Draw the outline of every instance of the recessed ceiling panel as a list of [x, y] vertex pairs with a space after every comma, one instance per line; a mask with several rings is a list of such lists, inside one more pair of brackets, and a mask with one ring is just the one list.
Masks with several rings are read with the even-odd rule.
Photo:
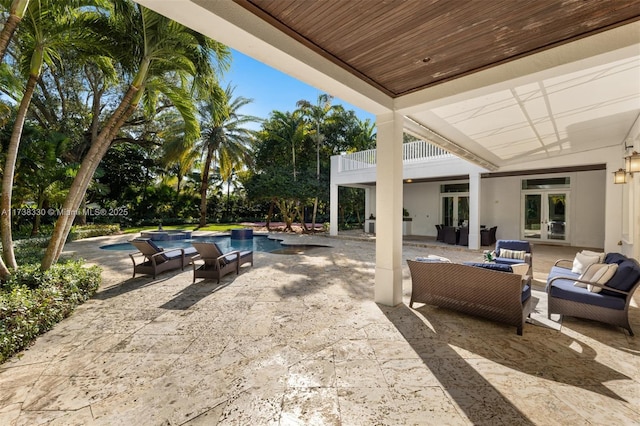
[[508, 0], [466, 1], [432, 0], [234, 0], [240, 5], [327, 58], [390, 95], [396, 97], [528, 55], [640, 19], [640, 3], [636, 0], [539, 0], [527, 2]]

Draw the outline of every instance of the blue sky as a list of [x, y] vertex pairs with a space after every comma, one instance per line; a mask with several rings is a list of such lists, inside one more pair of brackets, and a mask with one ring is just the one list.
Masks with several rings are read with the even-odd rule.
[[[307, 100], [315, 104], [319, 95], [323, 92], [302, 82], [232, 49], [233, 58], [230, 71], [224, 74], [222, 84], [224, 88], [229, 83], [235, 87], [234, 95], [253, 99], [253, 102], [242, 109], [242, 113], [267, 119], [272, 110], [287, 111], [292, 111], [296, 109], [296, 102], [303, 99]], [[374, 115], [357, 108], [335, 97], [334, 104], [342, 104], [347, 110], [354, 110], [360, 119], [368, 118], [372, 121], [376, 121]]]

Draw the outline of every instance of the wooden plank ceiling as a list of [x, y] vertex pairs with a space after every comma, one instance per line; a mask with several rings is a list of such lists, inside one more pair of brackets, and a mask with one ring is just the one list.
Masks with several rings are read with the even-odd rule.
[[541, 0], [529, 1], [505, 0], [233, 0], [256, 15], [347, 70], [393, 97], [406, 94], [603, 31], [640, 19], [640, 0]]

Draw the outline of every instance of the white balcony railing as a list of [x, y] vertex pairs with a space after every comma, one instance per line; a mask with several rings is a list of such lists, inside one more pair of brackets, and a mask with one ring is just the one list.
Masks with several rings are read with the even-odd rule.
[[[436, 159], [451, 158], [456, 157], [447, 151], [433, 144], [423, 141], [418, 141], [403, 144], [403, 164], [421, 162]], [[371, 150], [361, 151], [350, 154], [341, 155], [339, 159], [339, 172], [359, 170], [376, 167], [376, 148]]]

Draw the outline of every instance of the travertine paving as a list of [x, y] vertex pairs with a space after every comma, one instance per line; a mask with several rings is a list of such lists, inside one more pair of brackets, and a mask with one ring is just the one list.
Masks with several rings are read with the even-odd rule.
[[[528, 425], [640, 424], [640, 339], [627, 336], [621, 329], [590, 321], [566, 318], [561, 325], [544, 319], [544, 293], [535, 291], [539, 300], [534, 324], [525, 325], [523, 337], [516, 335], [515, 328], [425, 305], [411, 310], [407, 305], [411, 287], [408, 269], [403, 261], [405, 303], [392, 308], [373, 303], [375, 244], [361, 239], [287, 235], [289, 241], [331, 245], [302, 255], [279, 255], [257, 252], [254, 267], [243, 267], [240, 276], [226, 275], [219, 286], [210, 280], [193, 283], [190, 269], [162, 274], [155, 281], [148, 277], [131, 278], [131, 264], [125, 252], [99, 250], [98, 245], [126, 241], [130, 236], [103, 237], [70, 243], [65, 249], [104, 267], [104, 282], [98, 294], [23, 353], [0, 366], [0, 425], [72, 424], [139, 425]], [[416, 242], [403, 248], [403, 260], [432, 253], [456, 260], [481, 260], [481, 252]], [[576, 248], [534, 247], [534, 275], [541, 285], [552, 262], [559, 257], [573, 257]], [[640, 310], [632, 311], [633, 327], [640, 333]]]

